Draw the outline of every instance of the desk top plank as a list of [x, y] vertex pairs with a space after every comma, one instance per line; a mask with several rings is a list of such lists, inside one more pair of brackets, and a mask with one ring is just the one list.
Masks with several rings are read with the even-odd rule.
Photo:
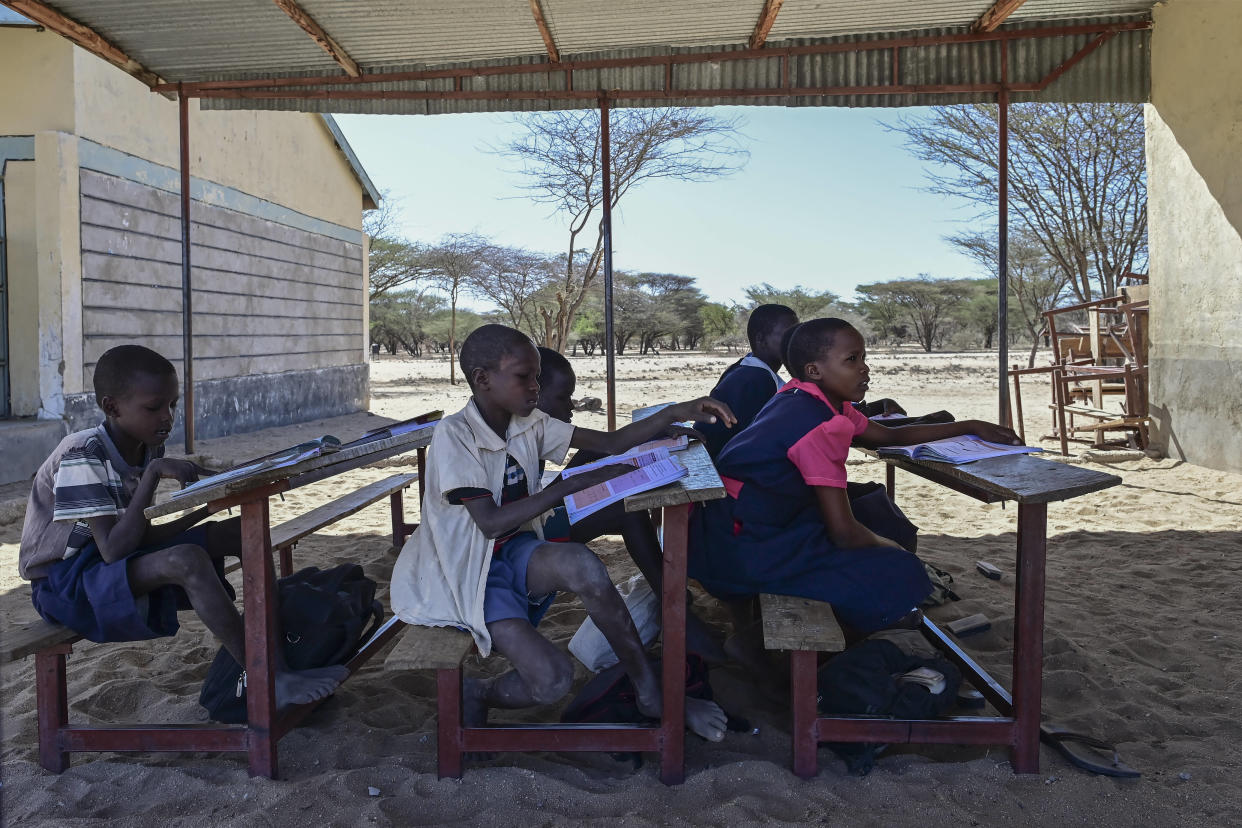
[[1025, 504], [1056, 502], [1119, 485], [1122, 481], [1119, 476], [1029, 455], [1011, 455], [981, 460], [966, 464], [956, 465], [938, 462], [888, 457], [883, 458], [888, 464], [936, 482], [955, 481], [1007, 500]]
[[[213, 501], [236, 495], [276, 481], [302, 476], [304, 483], [353, 469], [392, 455], [411, 451], [430, 444], [435, 426], [313, 457], [292, 465], [269, 469], [241, 479], [226, 481], [214, 486], [208, 486], [182, 498], [169, 499], [147, 508], [143, 514], [149, 519], [177, 513]], [[320, 470], [325, 473], [313, 475], [306, 474]]]
[[690, 475], [666, 486], [629, 496], [625, 500], [625, 510], [630, 512], [696, 502], [708, 501], [724, 497], [726, 493], [722, 482], [704, 446], [698, 442], [693, 442], [687, 449], [671, 454], [673, 458], [689, 469]]

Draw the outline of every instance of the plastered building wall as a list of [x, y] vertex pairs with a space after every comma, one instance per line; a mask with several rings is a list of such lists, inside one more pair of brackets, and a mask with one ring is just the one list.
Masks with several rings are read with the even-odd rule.
[[[4, 176], [9, 296], [9, 345], [12, 416], [62, 420], [73, 429], [98, 420], [91, 391], [94, 362], [106, 348], [129, 341], [144, 344], [168, 356], [183, 374], [178, 125], [177, 103], [151, 93], [133, 78], [48, 32], [0, 28], [0, 171]], [[197, 433], [205, 437], [359, 410], [369, 403], [362, 187], [321, 116], [299, 113], [201, 112], [191, 101], [191, 197], [196, 411]]]
[[1146, 115], [1151, 289], [1150, 376], [1153, 443], [1167, 455], [1212, 468], [1242, 471], [1242, 80], [1242, 3], [1235, 0], [1179, 0], [1155, 9], [1152, 45], [1152, 100]]

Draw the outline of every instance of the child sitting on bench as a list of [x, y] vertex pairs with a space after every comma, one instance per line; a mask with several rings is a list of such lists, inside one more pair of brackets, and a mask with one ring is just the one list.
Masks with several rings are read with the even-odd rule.
[[[576, 593], [634, 682], [640, 712], [655, 719], [662, 715], [661, 685], [630, 616], [603, 563], [582, 543], [544, 541], [540, 518], [567, 496], [631, 470], [630, 466], [610, 466], [575, 476], [550, 491], [542, 489], [537, 474], [541, 461], [561, 463], [571, 447], [611, 455], [663, 435], [672, 423], [697, 417], [733, 421], [728, 407], [708, 398], [671, 406], [658, 414], [611, 433], [576, 428], [538, 410], [540, 354], [525, 333], [493, 323], [474, 330], [463, 343], [460, 360], [473, 396], [462, 410], [439, 421], [430, 446], [421, 525], [402, 550], [393, 570], [391, 594], [394, 613], [409, 624], [468, 628], [484, 657], [494, 646], [515, 668], [494, 680], [466, 680], [464, 717], [468, 726], [485, 725], [490, 707], [519, 708], [556, 702], [569, 691], [574, 673], [568, 657], [535, 629], [559, 589]], [[686, 698], [686, 725], [713, 742], [724, 738], [725, 714], [713, 702]]]
[[[656, 530], [647, 511], [626, 512], [623, 500], [588, 516], [571, 526], [563, 506], [558, 507], [544, 524], [545, 538], [570, 540], [581, 543], [587, 543], [603, 535], [621, 535], [630, 556], [656, 595], [660, 594], [663, 572], [663, 556]], [[553, 418], [570, 424], [574, 412], [572, 397], [576, 387], [576, 375], [568, 360], [560, 352], [540, 346], [540, 366], [538, 408]], [[689, 651], [698, 654], [711, 663], [720, 663], [726, 659], [723, 649], [701, 620], [687, 608], [686, 644]], [[572, 467], [602, 459], [599, 453], [579, 449], [566, 467]], [[561, 485], [563, 480], [559, 478], [547, 488]]]
[[1017, 436], [1009, 429], [977, 420], [890, 428], [868, 419], [850, 403], [863, 399], [870, 384], [863, 337], [844, 320], [823, 317], [801, 324], [789, 339], [786, 361], [794, 377], [763, 409], [749, 428], [730, 441], [715, 462], [729, 496], [703, 505], [692, 518], [689, 574], [715, 595], [729, 600], [764, 593], [786, 594], [829, 602], [850, 638], [917, 620], [916, 607], [932, 588], [920, 560], [885, 533], [887, 526], [866, 526], [856, 518], [847, 495], [845, 461], [852, 440], [868, 445], [908, 445], [971, 433], [994, 442], [1018, 444]]
[[[235, 594], [223, 576], [223, 557], [240, 555], [240, 519], [196, 525], [210, 514], [206, 506], [165, 524], [154, 526], [143, 516], [161, 478], [177, 479], [184, 486], [206, 471], [191, 461], [164, 457], [164, 445], [172, 427], [180, 387], [174, 366], [158, 353], [138, 345], [122, 345], [105, 352], [96, 364], [93, 381], [96, 399], [106, 418], [99, 426], [66, 436], [36, 473], [28, 503], [19, 552], [20, 576], [32, 581], [32, 601], [40, 616], [96, 642], [133, 641], [176, 635], [178, 609], [193, 608], [239, 664], [245, 664], [243, 619], [233, 604]], [[348, 673], [343, 665], [295, 672], [277, 664], [276, 691], [278, 705], [307, 703], [328, 696]]]

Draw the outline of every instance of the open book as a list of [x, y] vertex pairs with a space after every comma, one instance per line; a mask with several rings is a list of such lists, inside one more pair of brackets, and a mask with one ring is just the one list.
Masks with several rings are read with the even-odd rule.
[[[566, 511], [571, 524], [631, 495], [665, 485], [688, 475], [690, 471], [668, 455], [666, 448], [643, 456], [634, 471], [628, 473], [567, 496], [565, 500]], [[630, 461], [616, 458], [606, 458], [595, 465], [607, 465], [611, 463]], [[577, 467], [566, 471], [580, 472], [586, 467]]]
[[339, 439], [329, 434], [246, 462], [227, 470], [201, 479], [170, 494], [172, 500], [224, 483], [243, 479], [269, 470], [293, 465], [310, 458], [339, 451], [341, 447]]
[[972, 435], [966, 435], [910, 446], [895, 446], [881, 447], [876, 450], [879, 456], [907, 457], [918, 460], [927, 460], [957, 464], [963, 464], [987, 458], [1018, 454], [1024, 454], [1043, 451], [1037, 447], [1009, 445], [989, 442]]
[[347, 443], [343, 447], [351, 447], [386, 439], [430, 427], [443, 417], [443, 410], [438, 410], [425, 413], [409, 419], [377, 428], [367, 432], [361, 437]]
[[559, 475], [564, 479], [604, 466], [624, 463], [638, 467], [649, 465], [654, 462], [668, 458], [670, 452], [684, 450], [688, 445], [688, 437], [680, 434], [678, 437], [655, 440], [636, 446], [621, 454], [604, 457], [599, 460], [564, 469]]

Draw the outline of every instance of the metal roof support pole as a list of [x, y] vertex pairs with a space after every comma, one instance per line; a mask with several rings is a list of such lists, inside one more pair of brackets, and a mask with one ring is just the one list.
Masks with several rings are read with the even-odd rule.
[[605, 340], [606, 370], [607, 427], [610, 432], [616, 429], [615, 382], [615, 349], [613, 319], [613, 273], [612, 240], [611, 175], [610, 121], [608, 97], [606, 93], [599, 96], [600, 118], [600, 140], [603, 204], [602, 222], [604, 287]]
[[182, 90], [178, 93], [179, 117], [181, 224], [183, 322], [183, 411], [185, 454], [194, 453], [194, 431], [193, 340], [191, 268], [190, 194], [188, 99]]
[[1009, 130], [1008, 50], [1006, 41], [1001, 41], [1001, 88], [998, 95], [999, 141], [998, 166], [998, 186], [999, 190], [998, 207], [998, 333], [999, 375], [998, 379], [999, 399], [999, 424], [1009, 424], [1010, 404], [1007, 381], [1008, 345], [1008, 324], [1007, 311], [1008, 289], [1008, 268]]

